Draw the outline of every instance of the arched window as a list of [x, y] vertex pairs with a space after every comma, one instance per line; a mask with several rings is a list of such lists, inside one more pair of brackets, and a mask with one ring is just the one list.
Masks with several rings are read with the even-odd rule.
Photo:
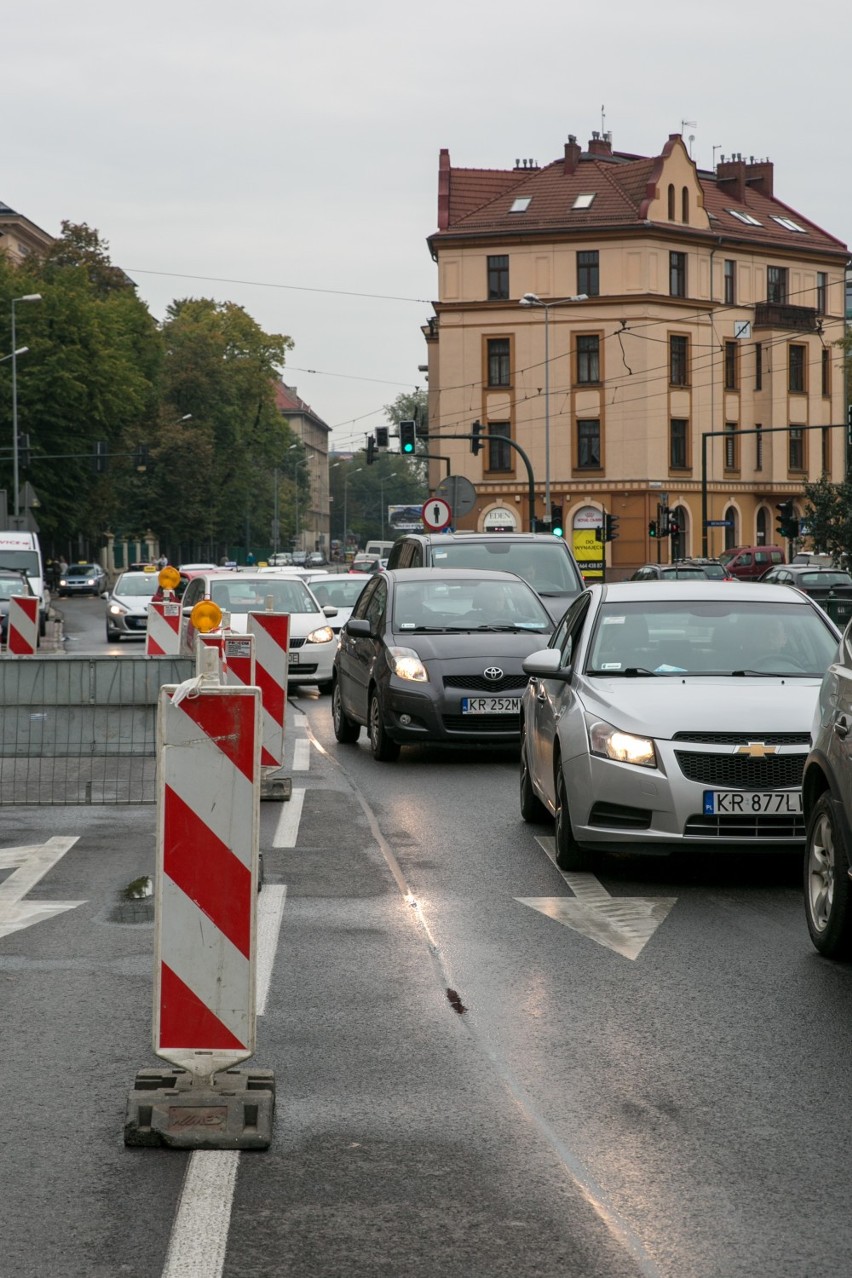
[[675, 221], [675, 188], [673, 184], [669, 184], [668, 189], [668, 220]]
[[731, 549], [739, 544], [738, 519], [738, 514], [736, 510], [733, 506], [728, 506], [724, 513], [724, 517], [726, 524], [724, 531], [725, 549]]
[[689, 192], [688, 187], [684, 186], [681, 193], [682, 220], [685, 224], [689, 224]]
[[763, 545], [768, 543], [768, 513], [766, 507], [760, 507], [757, 512], [756, 525], [756, 544]]

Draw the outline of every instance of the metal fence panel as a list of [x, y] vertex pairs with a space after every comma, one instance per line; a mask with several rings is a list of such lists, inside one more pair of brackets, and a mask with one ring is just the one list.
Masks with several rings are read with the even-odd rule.
[[179, 683], [195, 674], [192, 658], [128, 656], [87, 656], [3, 657], [0, 669], [0, 804], [151, 803], [155, 801], [157, 700], [161, 685]]

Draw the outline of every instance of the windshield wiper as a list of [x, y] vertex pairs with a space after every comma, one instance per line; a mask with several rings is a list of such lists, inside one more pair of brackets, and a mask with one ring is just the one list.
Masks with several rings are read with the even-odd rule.
[[821, 678], [821, 675], [817, 673], [804, 671], [799, 669], [791, 670], [779, 670], [771, 671], [748, 669], [740, 669], [732, 672], [733, 677], [790, 678], [802, 677], [811, 678]]
[[636, 667], [627, 667], [623, 669], [589, 669], [586, 673], [593, 676], [610, 677], [660, 677], [657, 672], [646, 668]]

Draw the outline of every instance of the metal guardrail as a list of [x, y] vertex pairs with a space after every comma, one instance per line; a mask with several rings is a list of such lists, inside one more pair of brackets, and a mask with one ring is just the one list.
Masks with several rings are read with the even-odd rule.
[[156, 801], [156, 719], [159, 690], [163, 684], [177, 684], [195, 675], [192, 658], [135, 656], [72, 656], [52, 655], [19, 658], [3, 656], [0, 666], [0, 805], [144, 804]]

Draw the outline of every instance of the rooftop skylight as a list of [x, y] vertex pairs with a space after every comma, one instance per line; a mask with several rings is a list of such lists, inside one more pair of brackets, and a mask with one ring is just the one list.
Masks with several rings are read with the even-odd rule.
[[596, 193], [578, 194], [572, 206], [573, 209], [586, 209], [590, 208], [595, 198]]
[[527, 211], [532, 197], [518, 197], [514, 199], [509, 211], [511, 213], [518, 213]]
[[807, 233], [806, 229], [797, 224], [795, 221], [785, 216], [771, 215], [772, 219], [784, 228], [794, 232]]
[[747, 225], [756, 226], [763, 226], [761, 222], [750, 214], [739, 210], [728, 209], [727, 212], [739, 220]]

